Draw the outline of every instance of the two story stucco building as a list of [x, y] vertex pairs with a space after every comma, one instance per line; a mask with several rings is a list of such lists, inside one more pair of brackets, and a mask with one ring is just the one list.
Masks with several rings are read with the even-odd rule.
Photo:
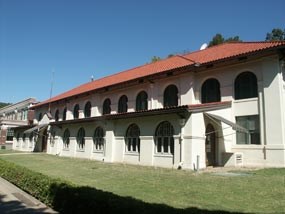
[[246, 166], [285, 167], [285, 70], [284, 66], [285, 42], [243, 42], [227, 43], [193, 52], [182, 56], [178, 55], [153, 63], [144, 65], [84, 84], [36, 105], [31, 108], [35, 111], [34, 125], [15, 130], [17, 134], [14, 141], [13, 149], [31, 151], [45, 151], [50, 154], [72, 157], [85, 158], [109, 162], [121, 162], [142, 165], [195, 169], [210, 166]]

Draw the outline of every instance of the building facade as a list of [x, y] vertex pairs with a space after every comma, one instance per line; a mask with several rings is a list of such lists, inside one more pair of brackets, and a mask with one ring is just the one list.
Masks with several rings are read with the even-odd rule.
[[[248, 166], [285, 167], [285, 117], [283, 109], [285, 105], [284, 68], [285, 42], [240, 42], [236, 43], [227, 43], [181, 56], [177, 55], [167, 59], [132, 69], [84, 84], [32, 107], [35, 112], [34, 126], [16, 130], [17, 136], [14, 140], [14, 149], [22, 150], [41, 151], [62, 156], [85, 158], [109, 162], [121, 162], [133, 164], [155, 166], [192, 169], [203, 168], [207, 166]], [[30, 147], [22, 142], [30, 142]]]
[[21, 126], [25, 126], [28, 125], [29, 121], [29, 109], [32, 105], [36, 104], [36, 100], [33, 98], [29, 98], [27, 99], [14, 104], [12, 104], [0, 109], [0, 142], [1, 148], [10, 149], [12, 148], [13, 142], [14, 132], [13, 128]]

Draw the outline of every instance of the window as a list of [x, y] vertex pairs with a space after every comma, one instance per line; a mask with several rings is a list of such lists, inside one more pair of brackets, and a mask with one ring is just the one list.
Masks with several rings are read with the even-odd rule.
[[149, 109], [148, 108], [148, 96], [146, 92], [145, 91], [141, 91], [137, 96], [136, 101], [136, 111], [145, 110]]
[[32, 131], [29, 136], [29, 141], [32, 142], [33, 142], [33, 139], [34, 135]]
[[91, 103], [88, 101], [85, 106], [84, 111], [84, 115], [86, 118], [91, 116]]
[[80, 128], [77, 134], [77, 139], [78, 149], [80, 150], [84, 150], [85, 144], [85, 132], [84, 128]]
[[64, 132], [63, 139], [63, 143], [64, 149], [68, 149], [69, 148], [70, 140], [70, 133], [69, 129], [66, 129]]
[[260, 127], [259, 120], [259, 115], [254, 115], [250, 116], [242, 116], [236, 117], [236, 120], [237, 124], [245, 128], [249, 131], [249, 133], [239, 132], [236, 133], [236, 136], [237, 144], [260, 144], [260, 132], [259, 125]]
[[26, 134], [23, 134], [22, 138], [23, 140], [24, 143], [26, 139]]
[[17, 133], [16, 139], [17, 141], [16, 142], [16, 146], [19, 147], [20, 145], [20, 133]]
[[103, 115], [108, 114], [112, 113], [111, 112], [111, 101], [108, 97], [107, 100], [106, 98], [103, 104]]
[[41, 121], [42, 117], [42, 113], [39, 113], [38, 120], [39, 121]]
[[133, 124], [129, 126], [127, 130], [125, 139], [126, 145], [126, 151], [128, 152], [132, 152], [139, 153], [140, 151], [140, 140], [139, 135], [140, 137], [140, 131], [139, 127], [135, 124]]
[[66, 119], [67, 112], [67, 108], [66, 107], [63, 111], [63, 121], [67, 120]]
[[164, 121], [158, 125], [155, 135], [156, 149], [156, 153], [165, 154], [174, 154], [174, 137], [173, 139], [174, 130], [173, 126], [167, 121]]
[[124, 95], [120, 97], [118, 105], [118, 113], [122, 113], [127, 112], [128, 108], [127, 101], [128, 103], [128, 99], [126, 95]]
[[79, 106], [77, 103], [74, 107], [74, 109], [73, 113], [74, 119], [78, 119], [79, 117]]
[[244, 99], [256, 97], [258, 96], [257, 85], [257, 79], [255, 75], [251, 72], [244, 72], [240, 74], [239, 74], [235, 80], [235, 100]]
[[164, 94], [164, 107], [178, 106], [178, 90], [176, 86], [174, 85], [170, 85], [165, 89]]
[[59, 110], [56, 110], [55, 115], [55, 121], [59, 121]]
[[97, 127], [95, 130], [93, 138], [94, 148], [95, 151], [104, 151], [104, 141], [105, 133], [102, 127]]
[[203, 83], [201, 92], [202, 94], [202, 103], [219, 102], [221, 101], [220, 90], [220, 85], [218, 81], [218, 80], [212, 78], [207, 80]]
[[9, 141], [13, 141], [14, 134], [14, 130], [10, 128], [8, 128], [7, 131], [7, 135], [6, 140]]

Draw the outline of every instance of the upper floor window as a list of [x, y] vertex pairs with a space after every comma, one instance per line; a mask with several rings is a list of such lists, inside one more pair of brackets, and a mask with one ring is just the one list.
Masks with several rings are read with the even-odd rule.
[[59, 110], [56, 110], [55, 115], [55, 121], [58, 121], [59, 119]]
[[77, 104], [74, 106], [74, 110], [73, 113], [74, 119], [78, 119], [79, 117], [79, 104]]
[[81, 127], [78, 132], [77, 135], [77, 139], [78, 149], [80, 150], [84, 150], [85, 144], [85, 132], [84, 128]]
[[165, 154], [174, 154], [174, 139], [173, 137], [174, 133], [174, 129], [172, 125], [167, 121], [164, 121], [159, 124], [156, 130], [155, 136], [156, 152], [156, 153]]
[[257, 83], [257, 79], [255, 75], [251, 72], [244, 72], [240, 74], [239, 74], [235, 80], [235, 98], [236, 100], [250, 98], [256, 97], [258, 96]]
[[103, 107], [103, 115], [108, 114], [112, 113], [111, 112], [111, 100], [108, 98], [104, 100]]
[[236, 135], [237, 144], [261, 144], [260, 139], [260, 130], [259, 115], [252, 115], [250, 116], [242, 116], [236, 117], [236, 120], [237, 124], [247, 129], [249, 133], [241, 132], [237, 132]]
[[136, 111], [145, 110], [149, 109], [148, 108], [148, 96], [146, 92], [145, 91], [141, 91], [137, 96], [136, 101]]
[[103, 128], [101, 127], [97, 127], [95, 130], [93, 138], [94, 146], [94, 150], [97, 151], [103, 151], [104, 149], [104, 142], [105, 132]]
[[70, 133], [69, 129], [67, 129], [64, 131], [63, 140], [63, 145], [65, 149], [68, 149], [69, 148], [70, 140]]
[[174, 85], [170, 85], [165, 89], [164, 94], [164, 107], [178, 106], [178, 90], [176, 86]]
[[91, 115], [91, 103], [92, 102], [88, 101], [85, 106], [84, 111], [84, 116], [86, 117], [90, 117]]
[[140, 151], [140, 140], [139, 135], [140, 137], [140, 131], [139, 127], [135, 124], [131, 124], [128, 128], [126, 134], [125, 140], [126, 144], [126, 148], [127, 152], [135, 152], [139, 153]]
[[118, 113], [122, 113], [127, 112], [128, 108], [127, 101], [128, 103], [128, 99], [126, 95], [122, 95], [119, 100], [118, 107]]
[[201, 92], [202, 94], [202, 103], [219, 102], [221, 101], [220, 89], [220, 85], [219, 81], [213, 78], [207, 80], [203, 83]]
[[67, 120], [66, 119], [67, 112], [67, 108], [64, 108], [63, 113], [63, 121]]

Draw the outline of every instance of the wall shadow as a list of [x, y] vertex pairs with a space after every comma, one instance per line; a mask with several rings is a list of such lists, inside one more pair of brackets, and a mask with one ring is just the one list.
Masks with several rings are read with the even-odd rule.
[[211, 211], [213, 210], [206, 210], [192, 207], [185, 209], [178, 209], [168, 206], [164, 204], [153, 204], [144, 202], [140, 200], [135, 199], [131, 197], [125, 197], [116, 195], [112, 193], [85, 186], [83, 187], [73, 187], [69, 185], [61, 183], [62, 184], [55, 183], [51, 185], [52, 205], [54, 209], [61, 213], [102, 213], [106, 214], [113, 213], [124, 213], [147, 214], [159, 214], [161, 213], [166, 214], [170, 213], [171, 214], [184, 214], [188, 213], [201, 214], [215, 214], [213, 213], [222, 214], [227, 214], [235, 212], [230, 212], [219, 210]]
[[9, 201], [2, 200], [6, 197], [0, 194], [0, 213], [3, 214], [32, 214], [49, 213], [46, 208], [29, 208], [25, 206], [19, 201], [15, 200]]

